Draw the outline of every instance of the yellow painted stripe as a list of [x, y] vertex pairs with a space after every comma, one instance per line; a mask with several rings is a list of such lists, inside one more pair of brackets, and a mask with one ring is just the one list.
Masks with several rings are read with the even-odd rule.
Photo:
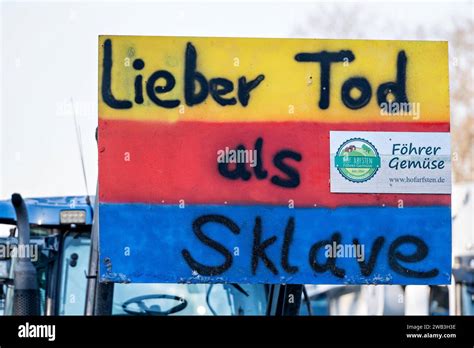
[[[213, 122], [260, 121], [369, 122], [449, 122], [448, 59], [447, 42], [287, 39], [207, 38], [179, 37], [100, 36], [99, 41], [99, 114], [101, 119], [176, 121], [208, 121]], [[184, 95], [184, 70], [186, 45], [190, 42], [197, 50], [197, 68], [207, 79], [223, 77], [232, 81], [236, 88], [239, 77], [244, 76], [250, 81], [262, 73], [266, 78], [250, 94], [249, 104], [245, 107], [239, 104], [222, 107], [209, 96], [202, 104], [191, 106], [186, 105]], [[376, 99], [376, 91], [379, 85], [396, 79], [397, 55], [402, 49], [407, 55], [406, 90], [409, 102], [417, 103], [420, 115], [388, 116], [382, 114]], [[141, 105], [134, 102], [134, 82], [137, 74], [142, 74], [145, 84], [150, 75], [157, 70], [167, 70], [175, 77], [176, 84], [172, 91], [158, 96], [164, 99], [180, 99], [181, 105], [171, 110], [157, 106], [148, 97], [144, 87], [144, 101]], [[306, 52], [313, 53], [323, 51], [351, 50], [355, 56], [355, 60], [347, 64], [333, 63], [331, 67], [330, 92], [330, 106], [323, 111], [318, 105], [320, 94], [320, 64], [296, 62], [295, 54]], [[349, 77], [363, 76], [369, 81], [372, 88], [372, 98], [366, 106], [356, 110], [349, 109], [341, 102], [341, 86]], [[105, 104], [101, 94], [104, 48], [104, 43], [109, 38], [112, 43], [112, 92], [115, 98], [133, 101], [133, 105], [130, 109], [117, 110]], [[145, 63], [144, 69], [139, 72], [131, 66], [136, 58], [141, 58]], [[235, 89], [228, 97], [236, 96]], [[164, 81], [159, 79], [158, 85]]]

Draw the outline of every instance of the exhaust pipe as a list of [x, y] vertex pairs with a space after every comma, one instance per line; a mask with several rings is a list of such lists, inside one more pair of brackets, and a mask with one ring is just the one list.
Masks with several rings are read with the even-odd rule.
[[[14, 285], [13, 308], [13, 315], [24, 316], [35, 316], [40, 315], [40, 309], [39, 292], [37, 280], [37, 274], [36, 269], [32, 263], [29, 252], [18, 253], [19, 257], [16, 263], [14, 271]], [[18, 246], [19, 250], [28, 250], [30, 242], [30, 232], [28, 214], [25, 203], [20, 194], [15, 193], [10, 197], [16, 213], [18, 233]]]

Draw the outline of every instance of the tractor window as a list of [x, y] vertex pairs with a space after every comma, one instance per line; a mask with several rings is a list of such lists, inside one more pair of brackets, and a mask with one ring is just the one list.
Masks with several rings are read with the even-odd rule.
[[430, 315], [449, 315], [449, 288], [446, 286], [432, 286], [430, 293]]
[[263, 285], [211, 284], [116, 284], [114, 288], [113, 315], [232, 315], [265, 315], [266, 307], [266, 293]]
[[68, 233], [63, 240], [62, 255], [60, 265], [60, 271], [61, 277], [58, 298], [59, 302], [58, 315], [84, 315], [87, 283], [86, 275], [88, 270], [90, 251], [90, 237], [88, 233], [83, 234], [79, 233]]
[[461, 291], [462, 315], [474, 315], [474, 285], [472, 284], [467, 284], [465, 283], [461, 285]]

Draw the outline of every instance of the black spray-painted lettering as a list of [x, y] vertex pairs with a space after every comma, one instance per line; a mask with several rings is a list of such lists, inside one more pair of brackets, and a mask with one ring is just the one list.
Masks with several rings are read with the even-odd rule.
[[275, 242], [277, 238], [275, 235], [271, 237], [262, 242], [261, 243], [262, 229], [262, 225], [261, 218], [257, 217], [255, 221], [253, 237], [252, 258], [251, 257], [252, 274], [256, 274], [259, 259], [261, 259], [266, 267], [274, 274], [278, 274], [278, 270], [276, 268], [274, 264], [268, 257], [265, 252], [265, 249]]
[[[384, 243], [385, 239], [384, 237], [378, 237], [373, 244], [371, 249], [371, 253], [367, 263], [364, 261], [358, 260], [358, 263], [360, 267], [362, 275], [366, 276], [370, 276], [371, 275], [373, 271], [380, 251]], [[357, 246], [360, 244], [357, 238], [353, 240], [353, 245]]]
[[[392, 110], [394, 104], [397, 104], [399, 111], [409, 112], [410, 106], [406, 93], [406, 72], [407, 58], [404, 50], [398, 53], [397, 64], [397, 76], [395, 82], [388, 82], [380, 85], [377, 91], [377, 101], [379, 106], [383, 108], [383, 104], [387, 104], [388, 110]], [[392, 100], [388, 100], [388, 95], [392, 95], [394, 99]]]
[[133, 104], [127, 100], [119, 100], [115, 98], [113, 94], [111, 89], [112, 83], [112, 64], [113, 66], [112, 57], [112, 44], [110, 39], [106, 39], [104, 43], [103, 68], [101, 90], [102, 98], [105, 103], [109, 106], [115, 109], [127, 109], [132, 108]]
[[[331, 75], [331, 63], [341, 63], [348, 64], [356, 59], [353, 52], [349, 50], [342, 50], [337, 52], [331, 52], [323, 51], [311, 53], [299, 53], [295, 55], [296, 62], [315, 62], [320, 64], [320, 91], [319, 108], [324, 109], [328, 109], [330, 105]], [[377, 102], [379, 106], [390, 113], [394, 110], [404, 111], [409, 112], [410, 105], [406, 92], [406, 73], [407, 57], [405, 51], [398, 52], [397, 65], [396, 81], [387, 82], [380, 85], [377, 90]], [[367, 78], [360, 76], [348, 78], [341, 86], [341, 100], [346, 107], [354, 110], [362, 108], [370, 102], [372, 95], [372, 88]], [[357, 97], [352, 96], [351, 92], [355, 89], [361, 94]], [[398, 108], [392, 108], [393, 104], [397, 104]]]
[[[400, 264], [399, 261], [410, 263], [415, 263], [425, 259], [428, 254], [428, 247], [424, 241], [417, 237], [409, 235], [405, 235], [397, 238], [391, 245], [389, 249], [388, 260], [390, 266], [394, 271], [407, 277], [422, 278], [431, 278], [437, 276], [439, 272], [439, 270], [435, 268], [428, 271], [416, 271], [405, 267]], [[398, 249], [405, 244], [412, 244], [417, 248], [412, 254], [408, 255], [401, 253]]]
[[[222, 77], [207, 78], [198, 68], [198, 51], [192, 43], [188, 42], [185, 48], [184, 77], [183, 83], [184, 101], [186, 105], [191, 106], [198, 105], [206, 101], [209, 95], [218, 104], [224, 107], [239, 104], [245, 108], [250, 102], [251, 92], [257, 88], [265, 78], [265, 74], [258, 74], [254, 79], [249, 79], [245, 76], [241, 76], [236, 80], [237, 88], [234, 87], [234, 82], [229, 79]], [[139, 105], [145, 102], [143, 88], [146, 80], [146, 94], [151, 101], [159, 107], [168, 108], [175, 108], [181, 104], [180, 99], [166, 100], [158, 97], [158, 94], [164, 94], [172, 91], [176, 85], [176, 79], [171, 72], [164, 70], [158, 70], [154, 72], [147, 78], [141, 73], [146, 65], [142, 58], [135, 59], [133, 63], [133, 69], [139, 73], [135, 77], [133, 86], [134, 102], [129, 100], [116, 98], [112, 91], [112, 39], [107, 39], [104, 43], [101, 93], [103, 102], [115, 109], [131, 109], [135, 103]], [[356, 59], [352, 50], [341, 50], [333, 52], [326, 51], [297, 53], [293, 58], [298, 62], [308, 62], [319, 63], [320, 69], [320, 75], [319, 108], [324, 110], [330, 108], [331, 88], [331, 69], [333, 63], [342, 63], [346, 66]], [[409, 113], [410, 105], [406, 91], [406, 77], [407, 57], [406, 52], [402, 50], [398, 53], [396, 67], [396, 80], [383, 83], [376, 89], [377, 102], [380, 107], [390, 113], [395, 110]], [[345, 80], [341, 87], [341, 101], [348, 108], [354, 110], [363, 108], [370, 102], [372, 95], [372, 88], [368, 79], [362, 76], [354, 76]], [[165, 80], [163, 86], [154, 86], [161, 79]], [[358, 90], [359, 96], [351, 94], [353, 90]], [[232, 94], [236, 88], [236, 94]]]
[[326, 109], [329, 107], [330, 95], [330, 71], [332, 63], [348, 62], [352, 62], [355, 58], [353, 52], [349, 50], [342, 50], [338, 52], [330, 52], [324, 51], [313, 53], [300, 53], [295, 55], [295, 60], [299, 62], [316, 62], [320, 63], [320, 94], [319, 107], [322, 109]]
[[193, 231], [199, 240], [204, 244], [214, 249], [225, 257], [225, 262], [219, 266], [207, 266], [195, 260], [187, 249], [182, 250], [182, 254], [185, 260], [191, 269], [196, 271], [198, 274], [206, 276], [213, 276], [221, 274], [232, 266], [232, 253], [221, 244], [205, 235], [200, 228], [206, 224], [212, 222], [224, 225], [226, 227], [234, 234], [239, 234], [241, 229], [230, 219], [221, 215], [205, 215], [196, 219], [193, 223]]
[[[163, 100], [158, 98], [157, 94], [167, 93], [173, 89], [176, 83], [175, 79], [173, 75], [167, 71], [163, 70], [160, 70], [153, 73], [149, 78], [146, 85], [147, 94], [151, 101], [157, 105], [166, 108], [174, 108], [180, 105], [180, 100]], [[160, 79], [165, 79], [165, 86], [155, 86], [156, 82]]]
[[263, 149], [263, 143], [264, 143], [262, 138], [258, 138], [255, 143], [256, 157], [256, 165], [254, 168], [254, 173], [257, 178], [257, 179], [261, 180], [266, 178], [268, 174], [267, 170], [264, 169], [262, 153]]
[[283, 150], [278, 152], [275, 156], [273, 160], [273, 164], [282, 172], [287, 175], [286, 179], [275, 175], [271, 178], [271, 182], [276, 185], [287, 188], [295, 188], [299, 186], [300, 182], [300, 176], [298, 171], [284, 162], [286, 158], [292, 159], [298, 162], [302, 160], [302, 154], [298, 153], [291, 150]]
[[284, 271], [290, 274], [296, 274], [300, 269], [296, 266], [290, 265], [289, 258], [289, 253], [292, 241], [293, 241], [293, 237], [295, 226], [295, 221], [294, 217], [290, 217], [287, 224], [284, 235], [284, 239], [283, 244], [281, 256], [281, 264]]
[[[143, 95], [143, 86], [142, 88], [143, 82], [143, 76], [140, 74], [138, 74], [135, 79], [134, 85], [135, 91], [135, 101], [137, 104], [141, 104], [144, 102]], [[142, 70], [143, 69], [145, 65], [143, 60], [141, 59], [136, 59], [133, 63], [133, 68], [138, 71]]]
[[[197, 218], [192, 225], [193, 232], [204, 245], [214, 250], [223, 256], [225, 260], [221, 265], [205, 265], [195, 260], [187, 249], [182, 250], [182, 256], [191, 269], [201, 275], [208, 276], [221, 275], [232, 267], [234, 257], [230, 250], [220, 243], [212, 239], [202, 232], [202, 227], [208, 223], [214, 223], [222, 225], [236, 235], [244, 235], [238, 225], [231, 219], [222, 215], [204, 215]], [[433, 278], [439, 274], [439, 270], [435, 268], [423, 271], [410, 269], [400, 264], [400, 262], [415, 264], [425, 259], [429, 252], [428, 247], [422, 239], [412, 235], [404, 235], [395, 239], [388, 247], [387, 255], [388, 259], [388, 265], [392, 270], [408, 278]], [[257, 216], [254, 222], [253, 229], [247, 231], [250, 235], [241, 237], [251, 239], [252, 246], [249, 264], [251, 274], [255, 275], [265, 269], [276, 275], [280, 274], [276, 265], [267, 253], [268, 249], [276, 245], [279, 239], [277, 235], [273, 235], [263, 240], [264, 231], [262, 218]], [[346, 269], [337, 266], [338, 256], [334, 255], [328, 256], [322, 255], [327, 245], [341, 245], [342, 236], [341, 232], [334, 232], [331, 238], [317, 241], [309, 248], [307, 261], [310, 268], [317, 273], [331, 272], [335, 277], [342, 278], [346, 277]], [[294, 243], [293, 239], [296, 223], [294, 217], [289, 217], [283, 235], [280, 253], [280, 264], [284, 273], [293, 275], [300, 272], [301, 264], [290, 262], [291, 249]], [[377, 262], [384, 247], [385, 237], [379, 236], [373, 242], [368, 259], [364, 261], [355, 259], [359, 266], [361, 275], [365, 277], [371, 276], [376, 268]], [[405, 245], [415, 246], [415, 250], [411, 254], [403, 253], [400, 249]], [[352, 244], [357, 247], [361, 243], [358, 238], [354, 238]], [[258, 268], [260, 260], [266, 268]], [[299, 260], [294, 254], [293, 259]]]
[[332, 245], [333, 243], [340, 244], [341, 238], [341, 234], [336, 232], [332, 235], [331, 240], [323, 240], [316, 243], [311, 247], [309, 254], [309, 262], [312, 268], [316, 272], [321, 273], [325, 272], [329, 270], [334, 275], [339, 278], [343, 278], [345, 275], [345, 270], [337, 267], [336, 264], [336, 257], [328, 257], [325, 263], [321, 264], [317, 259], [319, 250], [327, 245]]
[[[256, 89], [265, 78], [264, 74], [259, 74], [253, 79], [248, 80], [246, 76], [241, 76], [236, 80], [237, 88], [234, 96], [230, 95], [235, 90], [233, 81], [222, 77], [215, 77], [208, 80], [204, 74], [198, 70], [198, 52], [192, 43], [188, 42], [185, 48], [184, 59], [184, 80], [182, 84], [185, 104], [189, 106], [198, 105], [206, 101], [209, 95], [221, 106], [229, 106], [236, 105], [238, 100], [243, 107], [247, 107], [251, 98], [251, 92]], [[133, 91], [135, 104], [144, 104], [144, 84], [146, 80], [146, 94], [151, 101], [158, 106], [169, 109], [178, 107], [181, 103], [180, 99], [166, 100], [157, 96], [163, 94], [173, 91], [176, 85], [176, 77], [168, 70], [158, 70], [154, 72], [147, 78], [141, 73], [146, 65], [142, 58], [136, 58], [132, 65], [134, 70], [138, 72], [134, 80]], [[114, 109], [129, 109], [135, 106], [133, 102], [125, 99], [120, 100], [115, 97], [112, 91], [112, 42], [110, 38], [104, 41], [103, 68], [101, 90], [102, 98], [105, 104]], [[164, 85], [155, 86], [160, 80], [164, 80]]]
[[[354, 77], [345, 81], [342, 86], [341, 93], [341, 99], [346, 107], [356, 110], [361, 108], [367, 105], [371, 98], [372, 94], [372, 90], [370, 84], [368, 80], [362, 77]], [[359, 98], [354, 98], [350, 95], [353, 89], [359, 90], [360, 94]]]
[[[299, 162], [302, 160], [302, 155], [299, 153], [292, 150], [285, 149], [276, 153], [273, 159], [273, 163], [276, 168], [286, 175], [286, 177], [281, 177], [277, 175], [272, 176], [270, 180], [274, 185], [286, 188], [295, 188], [299, 186], [300, 182], [300, 176], [298, 170], [286, 163], [285, 160], [290, 159]], [[245, 181], [250, 180], [252, 173], [248, 168], [248, 164], [241, 162], [234, 163], [218, 162], [217, 166], [219, 174], [230, 180], [236, 180], [241, 179]], [[256, 165], [252, 168], [256, 178], [259, 180], [267, 179], [268, 173], [263, 164], [263, 146], [264, 142], [262, 138], [257, 138], [254, 146], [256, 154]], [[245, 146], [239, 143], [235, 151], [245, 151], [247, 150]], [[229, 168], [233, 164], [233, 169]]]
[[[226, 178], [232, 180], [236, 180], [241, 179], [245, 181], [250, 180], [251, 176], [251, 172], [248, 171], [245, 162], [239, 162], [235, 163], [234, 169], [228, 169], [231, 163], [223, 162], [218, 162], [218, 170], [221, 175]], [[246, 150], [245, 146], [241, 144], [237, 146], [237, 151], [244, 151]]]

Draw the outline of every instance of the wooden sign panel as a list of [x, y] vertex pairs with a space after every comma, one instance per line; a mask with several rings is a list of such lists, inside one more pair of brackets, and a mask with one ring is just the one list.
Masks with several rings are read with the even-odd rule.
[[160, 37], [101, 36], [99, 40], [99, 175], [101, 280], [119, 282], [195, 282], [356, 284], [449, 284], [451, 271], [450, 142], [447, 42]]

